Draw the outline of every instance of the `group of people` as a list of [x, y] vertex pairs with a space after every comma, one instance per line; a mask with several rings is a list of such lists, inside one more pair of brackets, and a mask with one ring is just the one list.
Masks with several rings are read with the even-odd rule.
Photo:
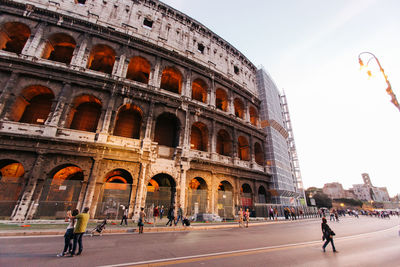
[[244, 227], [248, 228], [249, 221], [250, 217], [250, 212], [248, 208], [245, 210], [244, 211], [241, 207], [238, 212], [239, 220], [239, 227]]
[[[56, 256], [62, 257], [68, 254], [69, 257], [72, 257], [76, 255], [80, 255], [82, 253], [83, 249], [82, 237], [86, 230], [89, 219], [89, 213], [88, 215], [89, 208], [86, 207], [81, 214], [78, 209], [73, 210], [72, 212], [70, 211], [67, 212], [66, 221], [68, 221], [68, 225], [64, 237], [64, 248], [62, 252]], [[78, 253], [75, 254], [77, 245], [79, 245]]]

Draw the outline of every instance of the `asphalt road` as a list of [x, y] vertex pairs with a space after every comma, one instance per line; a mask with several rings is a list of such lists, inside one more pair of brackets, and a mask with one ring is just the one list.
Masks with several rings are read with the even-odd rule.
[[335, 244], [340, 253], [333, 253], [330, 244], [325, 253], [321, 249], [322, 243], [321, 238], [320, 221], [299, 221], [291, 223], [280, 223], [246, 228], [218, 229], [213, 230], [157, 233], [106, 235], [99, 237], [84, 236], [84, 250], [82, 255], [71, 258], [57, 258], [56, 254], [62, 250], [63, 244], [63, 237], [59, 236], [45, 237], [16, 237], [0, 238], [0, 266], [119, 266], [163, 266], [167, 265], [178, 266], [400, 266], [400, 255], [399, 218], [383, 219], [362, 217], [358, 219], [346, 217], [339, 222], [327, 222], [336, 233]]

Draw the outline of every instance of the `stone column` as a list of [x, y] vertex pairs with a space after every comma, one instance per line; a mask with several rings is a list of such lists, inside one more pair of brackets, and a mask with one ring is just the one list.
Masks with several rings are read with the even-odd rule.
[[146, 122], [145, 135], [144, 139], [151, 139], [151, 135], [153, 122], [153, 116], [154, 106], [154, 102], [153, 99], [150, 103], [149, 109], [147, 115]]
[[12, 93], [17, 81], [19, 77], [19, 75], [17, 72], [13, 71], [8, 80], [5, 84], [1, 93], [0, 98], [0, 118], [4, 118], [4, 117], [12, 107], [12, 103], [13, 103], [16, 96]]
[[234, 103], [233, 93], [230, 91], [228, 91], [228, 108], [227, 112], [232, 115], [235, 116]]
[[216, 152], [216, 123], [215, 119], [212, 119], [212, 124], [210, 132], [210, 150], [211, 154], [215, 154]]
[[245, 109], [244, 118], [247, 123], [250, 123], [250, 117], [249, 106], [249, 102], [247, 101], [245, 101]]
[[40, 42], [42, 38], [44, 30], [46, 26], [46, 23], [40, 23], [37, 28], [35, 33], [31, 35], [31, 36], [28, 40], [22, 52], [23, 55], [27, 55], [33, 57], [35, 57], [38, 52], [37, 50], [40, 44]]
[[149, 80], [149, 84], [155, 87], [159, 87], [160, 86], [160, 82], [159, 78], [161, 69], [161, 61], [160, 57], [157, 56], [155, 65], [150, 74]]
[[[16, 221], [23, 221], [26, 219], [31, 219], [37, 208], [40, 196], [40, 193], [35, 200], [33, 197], [36, 190], [42, 188], [37, 188], [39, 183], [39, 177], [42, 173], [42, 166], [45, 161], [45, 156], [43, 152], [39, 151], [37, 157], [27, 178], [28, 182], [23, 190], [23, 193], [11, 216], [11, 220]], [[42, 180], [46, 180], [43, 177]]]
[[209, 99], [208, 97], [209, 101], [208, 102], [209, 106], [210, 106], [215, 109], [216, 107], [216, 92], [214, 76], [212, 76], [211, 81], [211, 87], [209, 91]]
[[139, 216], [140, 208], [143, 207], [142, 205], [145, 199], [144, 194], [145, 189], [144, 187], [146, 186], [145, 181], [148, 165], [148, 163], [142, 163], [140, 172], [138, 185], [136, 195], [136, 200], [134, 209], [134, 213], [132, 219], [137, 220]]
[[87, 45], [88, 45], [88, 37], [86, 34], [83, 38], [81, 43], [74, 49], [77, 51], [75, 55], [72, 57], [70, 65], [79, 67], [86, 68], [86, 61], [84, 57], [85, 57]]
[[114, 87], [112, 91], [108, 100], [106, 109], [102, 111], [102, 117], [101, 115], [102, 120], [100, 119], [98, 127], [97, 132], [100, 132], [98, 136], [98, 142], [107, 142], [107, 137], [109, 133], [110, 125], [112, 117], [114, 112], [115, 98], [116, 87]]
[[233, 158], [237, 158], [239, 157], [238, 152], [238, 140], [237, 131], [235, 127], [233, 127], [233, 135], [232, 140], [233, 152], [232, 154]]
[[185, 122], [184, 133], [183, 138], [183, 142], [182, 146], [184, 150], [189, 150], [190, 148], [190, 133], [191, 129], [190, 120], [190, 112], [188, 108], [189, 107], [186, 107]]
[[186, 213], [186, 205], [185, 200], [187, 187], [186, 186], [186, 175], [187, 171], [189, 168], [188, 163], [184, 162], [182, 162], [180, 174], [180, 193], [179, 204], [180, 204], [183, 211], [183, 215], [187, 214]]
[[[91, 208], [94, 194], [97, 181], [99, 172], [99, 168], [102, 158], [98, 157], [96, 157], [92, 159], [92, 165], [90, 175], [88, 179], [88, 183], [82, 207], [82, 209], [86, 207], [87, 207]], [[94, 210], [90, 210], [90, 217], [94, 219], [95, 212]]]
[[122, 71], [123, 71], [126, 59], [126, 57], [123, 53], [121, 56], [115, 58], [115, 62], [113, 68], [112, 75], [119, 77], [122, 77]]
[[181, 95], [185, 96], [189, 99], [193, 98], [192, 97], [192, 71], [189, 69], [187, 72], [186, 80], [183, 88], [182, 89]]
[[250, 159], [249, 159], [252, 165], [255, 164], [254, 146], [253, 143], [253, 135], [250, 135], [249, 142], [249, 147]]

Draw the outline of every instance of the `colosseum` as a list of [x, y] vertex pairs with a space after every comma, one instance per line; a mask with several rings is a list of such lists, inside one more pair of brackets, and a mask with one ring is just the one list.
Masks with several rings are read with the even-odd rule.
[[239, 206], [253, 207], [258, 203], [271, 203], [272, 172], [266, 161], [267, 134], [261, 126], [259, 114], [261, 103], [257, 87], [257, 69], [245, 56], [226, 41], [200, 23], [177, 10], [157, 0], [0, 0], [0, 174], [0, 217], [14, 220], [62, 218], [67, 209], [89, 207], [92, 218], [118, 218], [126, 207], [129, 211], [129, 218], [137, 218], [141, 206], [149, 210], [156, 205], [166, 207], [180, 205], [187, 216], [206, 212], [226, 218], [232, 218]]

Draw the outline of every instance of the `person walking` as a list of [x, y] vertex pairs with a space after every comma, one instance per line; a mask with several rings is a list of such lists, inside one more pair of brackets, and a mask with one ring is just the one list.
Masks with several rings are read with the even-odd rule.
[[84, 233], [85, 233], [89, 219], [89, 213], [88, 215], [89, 208], [85, 207], [82, 213], [80, 213], [75, 217], [76, 219], [76, 224], [74, 230], [73, 244], [73, 248], [71, 254], [68, 256], [73, 257], [75, 254], [76, 248], [77, 247], [77, 243], [79, 243], [79, 249], [77, 254], [76, 255], [81, 255], [83, 248], [82, 238]]
[[278, 214], [278, 210], [275, 206], [274, 211], [275, 222], [276, 220], [277, 222]]
[[120, 223], [121, 227], [124, 221], [126, 226], [128, 225], [127, 221], [128, 215], [128, 207], [124, 207], [124, 211], [122, 219]]
[[156, 225], [158, 215], [159, 217], [159, 212], [158, 205], [154, 207], [153, 214], [153, 227], [157, 226]]
[[272, 207], [270, 207], [269, 212], [269, 218], [270, 220], [274, 220], [274, 211]]
[[162, 205], [159, 211], [160, 217], [160, 222], [162, 220], [164, 213], [164, 206]]
[[183, 211], [180, 204], [178, 205], [177, 216], [177, 220], [175, 222], [175, 226], [177, 225], [180, 220], [182, 220], [182, 226], [184, 225], [183, 220]]
[[325, 217], [323, 217], [322, 220], [321, 226], [323, 237], [322, 236], [323, 242], [325, 239], [325, 242], [323, 246], [322, 247], [324, 253], [326, 247], [329, 243], [330, 242], [332, 246], [333, 252], [338, 252], [334, 246], [333, 237], [335, 234], [330, 228], [327, 223], [327, 221]]
[[243, 220], [244, 214], [242, 209], [241, 207], [238, 213], [239, 219], [239, 227], [242, 227], [243, 225]]
[[139, 226], [139, 234], [142, 234], [143, 232], [144, 224], [144, 220], [146, 216], [146, 213], [144, 212], [144, 208], [142, 207], [140, 212], [139, 215], [138, 228]]
[[174, 219], [174, 210], [173, 206], [171, 206], [168, 211], [167, 215], [168, 221], [166, 224], [166, 225], [171, 224], [168, 226], [172, 226], [172, 223]]
[[66, 230], [64, 237], [64, 247], [63, 251], [59, 254], [57, 254], [57, 257], [64, 257], [68, 250], [71, 255], [72, 249], [72, 242], [74, 234], [74, 228], [75, 220], [75, 216], [79, 214], [79, 213], [78, 209], [74, 209], [71, 214], [71, 210], [67, 211], [67, 215], [66, 219], [69, 223]]
[[246, 228], [248, 228], [250, 213], [248, 207], [245, 212], [245, 218]]

